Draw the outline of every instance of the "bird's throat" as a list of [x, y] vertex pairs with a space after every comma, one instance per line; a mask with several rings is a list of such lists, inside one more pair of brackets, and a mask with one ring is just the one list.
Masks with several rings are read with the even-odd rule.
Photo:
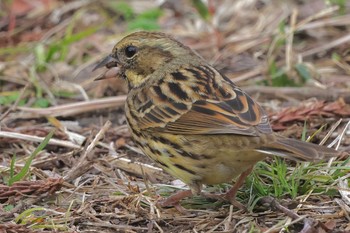
[[125, 75], [127, 79], [129, 89], [137, 87], [142, 86], [142, 84], [149, 78], [143, 74], [136, 71], [138, 70], [132, 70], [130, 69], [125, 71]]

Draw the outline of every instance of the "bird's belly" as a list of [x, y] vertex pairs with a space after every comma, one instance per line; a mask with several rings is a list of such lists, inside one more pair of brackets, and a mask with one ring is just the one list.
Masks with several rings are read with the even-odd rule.
[[202, 184], [218, 184], [226, 182], [230, 182], [231, 180], [255, 165], [255, 163], [265, 158], [266, 156], [260, 153], [253, 151], [229, 151], [221, 154], [219, 151], [217, 154], [218, 159], [211, 162], [209, 166], [201, 171], [202, 175]]
[[234, 136], [217, 135], [212, 137], [210, 136], [189, 136], [165, 134], [154, 134], [150, 135], [143, 135], [152, 139], [142, 140], [138, 143], [146, 155], [147, 155], [157, 163], [165, 170], [172, 175], [180, 179], [188, 185], [195, 183], [202, 184], [217, 184], [230, 181], [237, 176], [251, 167], [258, 161], [264, 159], [265, 155], [255, 151], [243, 142], [238, 142]]
[[[218, 184], [230, 181], [241, 173], [242, 173], [244, 169], [235, 169], [231, 167], [221, 163], [220, 164], [216, 164], [214, 165], [210, 168], [203, 171], [204, 173], [202, 177], [202, 183], [205, 184]], [[249, 167], [245, 168], [248, 169]]]

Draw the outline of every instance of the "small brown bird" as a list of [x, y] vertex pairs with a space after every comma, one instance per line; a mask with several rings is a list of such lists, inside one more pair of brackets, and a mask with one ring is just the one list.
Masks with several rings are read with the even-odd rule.
[[142, 151], [166, 171], [175, 177], [180, 179], [189, 186], [191, 190], [182, 191], [161, 202], [161, 206], [176, 205], [184, 197], [201, 194], [205, 196], [214, 196], [201, 193], [202, 184], [217, 184], [230, 181], [240, 175], [235, 184], [226, 194], [217, 196], [229, 201], [239, 207], [243, 206], [235, 200], [237, 191], [253, 168], [254, 164], [269, 155], [274, 155], [298, 161], [316, 161], [337, 156], [338, 152], [332, 149], [309, 143], [283, 137], [274, 133], [270, 126], [267, 114], [252, 98], [238, 87], [229, 79], [209, 64], [191, 49], [165, 34], [156, 32], [136, 32], [125, 37], [115, 45], [111, 54], [95, 67], [95, 69], [105, 66], [110, 70], [102, 78], [118, 76], [126, 80], [129, 90], [127, 97], [125, 108], [128, 125], [134, 141]]

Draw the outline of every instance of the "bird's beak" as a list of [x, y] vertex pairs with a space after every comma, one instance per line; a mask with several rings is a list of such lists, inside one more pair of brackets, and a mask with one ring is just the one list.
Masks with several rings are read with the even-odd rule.
[[104, 67], [108, 68], [108, 71], [100, 75], [95, 79], [93, 80], [95, 81], [112, 78], [118, 76], [119, 71], [119, 67], [117, 67], [118, 63], [118, 59], [112, 56], [113, 55], [109, 55], [106, 57], [93, 68], [92, 71], [94, 71], [102, 67]]

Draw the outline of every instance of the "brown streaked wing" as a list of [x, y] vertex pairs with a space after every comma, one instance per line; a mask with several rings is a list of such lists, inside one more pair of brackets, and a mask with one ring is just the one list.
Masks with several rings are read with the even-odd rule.
[[212, 84], [211, 88], [209, 98], [205, 99], [185, 100], [176, 100], [169, 98], [165, 100], [161, 88], [157, 87], [155, 92], [149, 91], [150, 98], [156, 100], [157, 105], [151, 106], [143, 115], [138, 124], [141, 130], [151, 129], [161, 132], [177, 134], [238, 134], [252, 136], [257, 136], [262, 133], [268, 134], [272, 132], [267, 116], [263, 109], [245, 93], [239, 89], [231, 82], [226, 79], [222, 81], [232, 89], [236, 93], [230, 98], [224, 98], [220, 92], [223, 89], [219, 87], [214, 88]]
[[227, 101], [213, 103], [207, 100], [198, 100], [193, 104], [191, 109], [175, 121], [167, 123], [166, 126], [158, 129], [158, 131], [176, 134], [238, 134], [250, 136], [257, 136], [261, 133], [270, 133], [272, 132], [266, 115], [260, 107], [256, 103], [252, 102], [244, 113], [235, 113], [231, 107], [227, 103]]

